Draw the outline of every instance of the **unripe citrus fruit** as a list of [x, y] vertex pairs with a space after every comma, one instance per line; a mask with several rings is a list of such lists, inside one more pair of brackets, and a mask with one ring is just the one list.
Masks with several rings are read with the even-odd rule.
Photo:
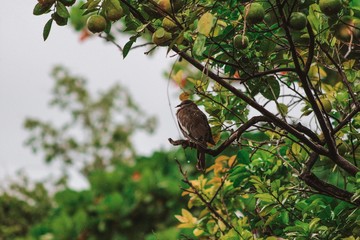
[[274, 13], [274, 12], [271, 11], [271, 12], [266, 13], [264, 16], [264, 20], [266, 23], [267, 24], [271, 26], [272, 25], [276, 23], [277, 21], [276, 17]]
[[183, 5], [183, 4], [182, 0], [171, 0], [173, 1], [167, 0], [157, 0], [157, 4], [158, 4], [160, 8], [170, 13], [179, 11], [179, 10]]
[[120, 19], [120, 18], [124, 16], [124, 13], [122, 7], [121, 7], [117, 9], [113, 8], [106, 10], [106, 16], [108, 20], [112, 21], [116, 21]]
[[248, 37], [246, 36], [243, 37], [241, 34], [239, 34], [235, 36], [233, 40], [234, 43], [234, 47], [237, 49], [246, 49], [248, 47], [249, 41]]
[[248, 4], [245, 8], [245, 17], [250, 24], [256, 24], [262, 22], [262, 21], [264, 18], [265, 12], [261, 4], [257, 3], [250, 3], [252, 4]]
[[300, 12], [293, 12], [290, 17], [289, 24], [292, 29], [297, 30], [301, 30], [305, 28], [307, 24], [307, 19], [306, 15]]
[[320, 10], [326, 15], [329, 16], [337, 14], [341, 10], [342, 6], [341, 0], [320, 0], [319, 3]]
[[341, 18], [339, 23], [335, 25], [334, 29], [335, 37], [340, 40], [345, 42], [349, 42], [351, 40], [351, 36], [353, 39], [360, 39], [360, 19], [355, 18], [351, 16], [345, 16]]
[[87, 22], [87, 26], [90, 32], [91, 31], [93, 33], [98, 33], [104, 31], [106, 29], [106, 25], [107, 25], [106, 21], [104, 17], [100, 15], [93, 15], [91, 16], [90, 16]]
[[[331, 102], [328, 99], [324, 98], [320, 98], [321, 104], [320, 104], [318, 100], [317, 103], [317, 104], [319, 108], [324, 110], [327, 113], [331, 112], [332, 108]], [[322, 107], [323, 105], [323, 109]]]
[[166, 46], [170, 44], [172, 38], [172, 34], [164, 30], [166, 29], [163, 28], [159, 28], [153, 33], [152, 37], [152, 41], [157, 45], [162, 46]]
[[162, 26], [165, 30], [170, 31], [175, 30], [177, 28], [177, 24], [174, 21], [174, 20], [167, 16], [167, 17], [164, 18], [162, 22]]
[[349, 150], [347, 146], [344, 142], [339, 142], [341, 143], [337, 146], [339, 154], [342, 156], [344, 156], [348, 150]]

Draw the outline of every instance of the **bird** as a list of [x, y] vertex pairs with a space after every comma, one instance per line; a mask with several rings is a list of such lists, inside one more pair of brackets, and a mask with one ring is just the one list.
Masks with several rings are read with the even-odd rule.
[[205, 162], [205, 149], [207, 149], [207, 143], [215, 145], [215, 143], [212, 136], [211, 129], [209, 125], [208, 120], [206, 116], [198, 107], [193, 101], [189, 100], [185, 100], [175, 107], [179, 108], [177, 109], [176, 115], [179, 127], [183, 135], [192, 143], [196, 144], [197, 150], [197, 155], [198, 161], [196, 166], [199, 171], [204, 171], [206, 167]]

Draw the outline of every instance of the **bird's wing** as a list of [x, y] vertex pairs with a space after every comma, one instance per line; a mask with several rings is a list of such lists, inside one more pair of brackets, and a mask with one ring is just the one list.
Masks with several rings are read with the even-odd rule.
[[215, 144], [213, 139], [212, 136], [211, 129], [209, 125], [208, 120], [205, 114], [199, 110], [199, 111], [196, 112], [196, 115], [194, 112], [193, 122], [194, 126], [192, 131], [191, 132], [194, 138], [198, 139], [200, 141], [204, 142], [205, 144], [208, 142], [212, 144]]

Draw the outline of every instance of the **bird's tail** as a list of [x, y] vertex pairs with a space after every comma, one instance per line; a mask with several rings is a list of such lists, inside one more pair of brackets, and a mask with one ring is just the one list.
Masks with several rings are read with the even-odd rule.
[[196, 166], [199, 171], [205, 172], [206, 167], [205, 158], [205, 152], [200, 148], [202, 147], [199, 147], [197, 153], [197, 157], [198, 159], [197, 164]]

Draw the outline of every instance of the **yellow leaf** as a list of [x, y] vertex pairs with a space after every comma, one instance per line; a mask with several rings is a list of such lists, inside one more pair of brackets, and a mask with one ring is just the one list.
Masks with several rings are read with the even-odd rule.
[[308, 75], [309, 75], [310, 80], [314, 83], [316, 83], [318, 81], [327, 77], [327, 74], [322, 67], [316, 64], [315, 64], [310, 67]]
[[187, 191], [183, 191], [181, 195], [181, 196], [185, 196], [189, 194], [191, 194]]
[[184, 77], [183, 70], [178, 70], [180, 71], [176, 72], [176, 74], [172, 74], [171, 79], [172, 77], [172, 81], [173, 79], [177, 84], [181, 86], [182, 82]]
[[355, 62], [355, 59], [352, 59], [352, 60], [347, 61], [343, 63], [343, 67], [346, 69], [352, 69], [354, 64], [355, 64], [356, 60]]
[[216, 133], [218, 134], [213, 135], [213, 139], [216, 144], [220, 139], [220, 132]]
[[208, 208], [206, 208], [202, 210], [199, 215], [199, 218], [201, 218], [207, 215], [209, 212]]
[[211, 13], [207, 12], [206, 13], [202, 15], [198, 22], [198, 32], [206, 36], [209, 36], [211, 31], [212, 31], [213, 25], [214, 27], [215, 18]]
[[193, 234], [197, 237], [201, 235], [204, 231], [200, 229], [196, 228], [193, 232]]
[[200, 175], [197, 180], [192, 180], [190, 181], [193, 186], [194, 188], [195, 186], [195, 188], [200, 190], [204, 188], [207, 182], [207, 179], [203, 177], [205, 176], [201, 175]]
[[230, 167], [234, 165], [236, 160], [236, 155], [234, 155], [230, 157], [228, 161], [228, 166]]
[[179, 222], [180, 221], [182, 223], [186, 223], [187, 221], [188, 220], [184, 217], [180, 215], [175, 215], [175, 218], [177, 218]]
[[266, 240], [277, 240], [280, 238], [273, 236], [269, 236], [271, 237], [267, 237]]
[[192, 221], [196, 222], [196, 218], [194, 218], [190, 212], [185, 209], [182, 209], [182, 215], [190, 221]]
[[182, 101], [189, 99], [189, 95], [190, 97], [189, 93], [185, 92], [184, 92], [179, 95], [179, 99]]
[[295, 143], [293, 143], [291, 149], [294, 154], [299, 154], [301, 150], [301, 146], [299, 144]]
[[225, 155], [221, 155], [217, 158], [216, 158], [215, 162], [218, 163], [225, 161], [226, 161], [230, 158], [229, 157]]
[[210, 167], [206, 169], [206, 173], [207, 173], [214, 169], [215, 167], [215, 165], [211, 165]]
[[197, 218], [193, 217], [191, 213], [185, 209], [182, 209], [182, 216], [179, 215], [175, 215], [175, 217], [182, 223], [177, 226], [179, 228], [191, 228], [195, 227], [196, 221], [197, 223]]
[[222, 20], [218, 20], [217, 23], [219, 26], [226, 27], [227, 25], [227, 23], [226, 22]]
[[197, 80], [193, 78], [189, 77], [188, 76], [187, 81], [188, 81], [194, 84], [196, 84], [196, 82]]
[[225, 231], [226, 230], [226, 226], [220, 219], [218, 222], [218, 226], [220, 227], [221, 231]]
[[212, 179], [207, 183], [214, 185], [220, 184], [222, 180], [220, 177], [213, 177], [213, 179]]
[[179, 228], [193, 228], [194, 226], [194, 224], [188, 223], [182, 223], [184, 224], [180, 224], [176, 227]]
[[249, 194], [245, 194], [241, 195], [242, 198], [247, 199], [249, 198]]
[[187, 206], [190, 210], [194, 205], [193, 202], [194, 204], [194, 200], [192, 197], [188, 202]]

